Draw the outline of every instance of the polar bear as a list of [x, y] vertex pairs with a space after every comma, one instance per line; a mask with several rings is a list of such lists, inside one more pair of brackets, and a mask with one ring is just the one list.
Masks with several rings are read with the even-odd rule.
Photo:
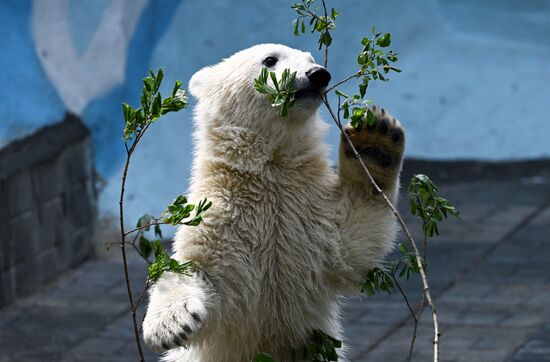
[[[183, 226], [177, 231], [173, 247], [175, 260], [195, 262], [196, 272], [190, 276], [166, 272], [152, 288], [143, 328], [144, 341], [153, 351], [166, 352], [165, 361], [234, 362], [250, 361], [258, 352], [268, 353], [278, 362], [291, 361], [304, 347], [314, 331], [318, 330], [341, 340], [339, 296], [358, 294], [361, 282], [368, 270], [376, 266], [392, 248], [397, 226], [392, 213], [367, 180], [345, 141], [340, 142], [338, 171], [331, 167], [322, 138], [327, 127], [318, 114], [321, 97], [331, 78], [329, 72], [315, 62], [311, 54], [277, 44], [261, 44], [239, 52], [217, 64], [198, 71], [190, 81], [189, 90], [197, 100], [194, 112], [195, 130], [195, 148], [189, 199], [196, 201], [206, 197], [214, 203], [198, 227]], [[404, 132], [399, 122], [383, 109], [374, 107], [376, 123], [362, 129], [347, 127], [346, 131], [379, 185], [391, 200], [396, 201], [404, 144]], [[281, 117], [278, 109], [271, 106], [268, 98], [254, 90], [254, 82], [264, 65], [279, 76], [286, 67], [296, 72], [296, 101], [286, 117]]]

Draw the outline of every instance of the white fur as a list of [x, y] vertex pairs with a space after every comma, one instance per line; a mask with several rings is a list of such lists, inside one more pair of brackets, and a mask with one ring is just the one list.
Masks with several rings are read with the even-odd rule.
[[[166, 361], [220, 362], [249, 361], [258, 352], [268, 352], [277, 362], [290, 361], [290, 349], [302, 347], [313, 330], [319, 329], [336, 338], [342, 338], [339, 320], [339, 296], [357, 294], [361, 280], [369, 269], [377, 265], [392, 246], [396, 226], [392, 214], [379, 198], [372, 195], [368, 184], [349, 181], [331, 169], [326, 156], [327, 148], [321, 141], [326, 126], [317, 114], [317, 106], [296, 104], [285, 118], [281, 118], [265, 96], [254, 91], [253, 80], [260, 72], [264, 57], [275, 54], [280, 58], [275, 68], [278, 73], [287, 67], [297, 72], [298, 79], [315, 63], [310, 54], [275, 44], [263, 44], [240, 52], [218, 64], [201, 70], [190, 81], [190, 91], [198, 100], [195, 110], [195, 154], [189, 199], [194, 202], [206, 197], [214, 203], [199, 227], [181, 227], [177, 232], [174, 245], [175, 258], [182, 261], [192, 260], [200, 272], [192, 277], [165, 273], [153, 288], [143, 328], [145, 341], [157, 351], [162, 341], [178, 334], [187, 322], [191, 330], [184, 347], [170, 350], [165, 356]], [[394, 199], [398, 183], [396, 179], [388, 194]], [[193, 323], [192, 312], [200, 313], [201, 323]]]

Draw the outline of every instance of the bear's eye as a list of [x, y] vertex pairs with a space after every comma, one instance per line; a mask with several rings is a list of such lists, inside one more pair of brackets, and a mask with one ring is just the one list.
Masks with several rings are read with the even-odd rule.
[[272, 56], [265, 58], [263, 62], [261, 63], [267, 67], [272, 67], [277, 63], [278, 59], [275, 57]]

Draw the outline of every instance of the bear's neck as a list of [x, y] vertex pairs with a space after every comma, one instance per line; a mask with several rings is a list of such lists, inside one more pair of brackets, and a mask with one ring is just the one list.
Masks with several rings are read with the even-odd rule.
[[264, 137], [257, 132], [246, 128], [225, 125], [217, 127], [210, 127], [206, 130], [199, 130], [196, 134], [197, 153], [194, 162], [194, 175], [201, 177], [207, 177], [209, 173], [215, 173], [218, 165], [229, 168], [244, 174], [263, 174], [268, 167], [275, 167], [281, 170], [286, 168], [295, 169], [304, 164], [310, 164], [312, 159], [324, 160], [326, 156], [326, 150], [321, 141], [321, 132], [299, 132], [289, 133], [287, 137]]

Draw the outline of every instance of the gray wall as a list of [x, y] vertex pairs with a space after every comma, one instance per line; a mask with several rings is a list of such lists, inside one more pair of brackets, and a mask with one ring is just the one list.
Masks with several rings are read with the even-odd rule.
[[96, 218], [96, 196], [92, 158], [92, 150], [89, 132], [79, 119], [67, 114], [62, 122], [44, 128], [29, 137], [14, 142], [0, 151], [0, 306], [6, 305], [16, 298], [29, 294], [39, 286], [69, 268], [77, 265], [83, 260], [93, 255]]

